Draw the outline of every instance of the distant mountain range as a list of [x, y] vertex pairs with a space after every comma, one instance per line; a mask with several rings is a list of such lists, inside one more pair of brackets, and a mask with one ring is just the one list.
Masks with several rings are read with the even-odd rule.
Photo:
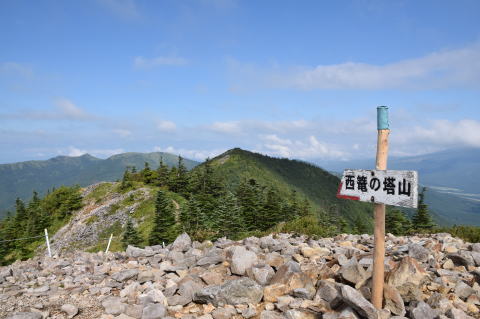
[[[161, 157], [167, 166], [175, 166], [178, 162], [178, 155], [160, 152], [152, 153], [125, 153], [112, 156], [106, 159], [100, 159], [87, 154], [78, 157], [58, 156], [48, 160], [40, 161], [31, 161], [8, 164], [0, 164], [0, 218], [5, 215], [6, 211], [14, 209], [14, 202], [17, 197], [26, 200], [30, 199], [34, 190], [43, 195], [49, 189], [63, 185], [76, 185], [85, 186], [102, 181], [114, 181], [121, 178], [126, 166], [134, 166], [140, 169], [144, 167], [144, 163], [148, 162], [151, 168], [157, 168]], [[185, 158], [185, 165], [189, 170], [200, 163]]]
[[[375, 160], [339, 161], [314, 161], [315, 166], [301, 161], [274, 158], [238, 149], [233, 149], [211, 160], [232, 189], [243, 178], [255, 178], [263, 185], [273, 185], [287, 197], [292, 189], [296, 190], [300, 196], [309, 199], [316, 207], [326, 207], [329, 211], [333, 210], [350, 220], [358, 216], [370, 216], [371, 210], [361, 203], [336, 199], [335, 195], [338, 185], [338, 176], [333, 176], [347, 168], [373, 168]], [[157, 168], [161, 156], [168, 166], [177, 165], [178, 157], [174, 154], [155, 152], [157, 153], [127, 153], [116, 155], [106, 159], [99, 159], [87, 154], [79, 157], [60, 156], [44, 161], [32, 161], [0, 165], [0, 218], [8, 210], [12, 210], [16, 196], [28, 201], [34, 190], [42, 194], [53, 187], [78, 184], [84, 186], [103, 181], [113, 181], [121, 178], [126, 166], [136, 166], [139, 170], [147, 161], [152, 168]], [[409, 170], [418, 170], [421, 184], [427, 186], [426, 200], [437, 222], [443, 225], [462, 224], [480, 225], [480, 192], [476, 185], [480, 177], [480, 149], [459, 149], [418, 156], [399, 158], [389, 158], [388, 169]], [[185, 158], [186, 167], [191, 169], [200, 163]], [[333, 173], [326, 172], [315, 164]]]
[[[426, 201], [430, 208], [435, 214], [438, 222], [445, 225], [462, 224], [480, 225], [480, 189], [478, 185], [480, 178], [480, 149], [474, 148], [460, 148], [423, 155], [408, 157], [391, 157], [388, 161], [388, 169], [401, 170], [418, 170], [420, 183], [427, 187]], [[339, 173], [348, 168], [362, 168], [369, 169], [374, 168], [374, 159], [367, 160], [340, 161], [324, 161], [318, 160], [314, 162], [330, 171]]]

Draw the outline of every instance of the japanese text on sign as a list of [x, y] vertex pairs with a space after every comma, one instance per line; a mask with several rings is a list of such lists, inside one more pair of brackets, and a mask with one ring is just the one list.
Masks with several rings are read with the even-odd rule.
[[399, 206], [417, 208], [417, 181], [418, 179], [416, 171], [375, 170], [345, 170], [342, 178], [337, 197], [342, 198]]

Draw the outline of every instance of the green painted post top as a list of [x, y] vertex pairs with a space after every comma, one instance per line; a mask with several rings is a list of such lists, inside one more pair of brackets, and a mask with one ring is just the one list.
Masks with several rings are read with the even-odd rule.
[[388, 112], [388, 107], [386, 106], [378, 106], [377, 109], [377, 130], [380, 130], [389, 129]]

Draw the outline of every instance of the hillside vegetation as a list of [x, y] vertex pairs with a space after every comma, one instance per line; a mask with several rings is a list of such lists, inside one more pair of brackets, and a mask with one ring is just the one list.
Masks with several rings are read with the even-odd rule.
[[[169, 167], [161, 161], [158, 169], [152, 169], [147, 161], [141, 170], [127, 167], [120, 182], [104, 182], [84, 188], [63, 186], [52, 191], [42, 198], [35, 194], [26, 205], [20, 198], [16, 202], [16, 211], [0, 223], [0, 260], [3, 265], [19, 259], [26, 259], [45, 249], [42, 229], [47, 228], [52, 238], [52, 249], [56, 254], [66, 250], [80, 249], [94, 252], [104, 250], [110, 235], [114, 236], [110, 249], [114, 251], [123, 250], [130, 244], [141, 247], [169, 244], [182, 232], [186, 232], [196, 241], [213, 240], [223, 237], [236, 239], [282, 232], [307, 235], [314, 238], [329, 237], [342, 233], [371, 233], [371, 204], [336, 199], [335, 192], [339, 182], [338, 178], [319, 168], [303, 162], [272, 158], [238, 149], [233, 149], [188, 171], [181, 156], [175, 166]], [[386, 231], [398, 235], [417, 233], [429, 233], [437, 231], [452, 232], [456, 235], [471, 241], [480, 239], [480, 230], [475, 227], [461, 227], [438, 229], [432, 221], [422, 191], [420, 196], [419, 207], [411, 219], [399, 210], [387, 209]], [[11, 239], [27, 238], [17, 241]]]
[[[88, 154], [77, 157], [60, 156], [44, 161], [32, 161], [0, 165], [0, 219], [6, 215], [6, 211], [14, 209], [16, 197], [25, 200], [29, 200], [34, 190], [41, 196], [46, 194], [49, 189], [63, 185], [69, 186], [78, 185], [84, 187], [102, 181], [114, 181], [119, 179], [126, 167], [132, 167], [143, 168], [145, 161], [153, 168], [158, 167], [161, 157], [166, 165], [171, 167], [177, 164], [179, 156], [167, 153], [155, 152], [153, 153], [127, 153], [115, 155], [105, 159], [96, 158]], [[189, 170], [197, 165], [197, 162], [185, 159], [184, 164]]]

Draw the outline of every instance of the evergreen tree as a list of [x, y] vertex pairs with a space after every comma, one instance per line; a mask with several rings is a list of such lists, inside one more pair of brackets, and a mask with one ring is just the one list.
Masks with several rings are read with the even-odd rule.
[[409, 230], [411, 226], [410, 220], [406, 216], [403, 212], [397, 209], [391, 209], [393, 210], [388, 209], [386, 212], [385, 227], [385, 231], [392, 234], [397, 235], [406, 235]]
[[145, 162], [144, 164], [144, 168], [141, 172], [142, 177], [142, 181], [146, 184], [150, 184], [153, 183], [154, 179], [154, 175], [152, 170], [151, 170], [148, 162]]
[[174, 225], [175, 227], [175, 218], [173, 208], [170, 200], [165, 193], [166, 192], [160, 190], [157, 194], [155, 209], [154, 225], [149, 238], [149, 244], [152, 245], [162, 244], [163, 241], [166, 244], [174, 240], [175, 234]]
[[168, 166], [164, 164], [163, 159], [161, 156], [159, 166], [157, 170], [157, 185], [160, 186], [167, 186], [168, 184], [169, 174], [170, 174]]
[[215, 211], [215, 215], [216, 219], [214, 224], [217, 231], [218, 237], [236, 238], [239, 233], [244, 230], [244, 223], [242, 219], [240, 210], [237, 204], [236, 198], [232, 193], [228, 192], [222, 199], [220, 203]]
[[131, 175], [129, 171], [129, 168], [127, 167], [124, 172], [120, 186], [121, 190], [124, 190], [129, 189], [132, 185]]
[[265, 201], [263, 206], [261, 210], [261, 225], [259, 225], [261, 230], [266, 230], [274, 226], [282, 220], [282, 212], [281, 199], [277, 192], [273, 188], [269, 188], [267, 192]]
[[300, 206], [299, 211], [299, 215], [300, 217], [304, 217], [308, 216], [312, 214], [310, 202], [305, 198]]
[[189, 200], [187, 205], [181, 209], [180, 220], [184, 231], [190, 234], [195, 238], [197, 233], [206, 227], [207, 222], [199, 204], [195, 196], [191, 196]]
[[435, 225], [433, 222], [428, 210], [428, 206], [424, 203], [426, 189], [424, 186], [419, 196], [418, 205], [416, 213], [412, 219], [413, 226], [415, 230], [420, 231], [427, 231], [432, 229]]
[[[259, 213], [262, 209], [262, 204], [263, 204], [260, 200], [260, 196], [261, 190], [255, 179], [250, 179], [248, 180], [243, 180], [239, 185], [236, 191], [236, 195], [238, 199], [241, 213], [243, 217], [245, 222], [245, 226], [247, 230], [256, 230], [263, 221], [261, 217], [260, 219]], [[265, 223], [270, 224], [270, 222], [268, 221]]]
[[354, 233], [359, 234], [365, 234], [369, 233], [369, 227], [365, 220], [365, 218], [360, 217], [362, 216], [357, 215], [354, 221]]
[[180, 155], [178, 158], [177, 174], [175, 184], [175, 188], [177, 193], [186, 194], [188, 193], [188, 171], [185, 165], [184, 166], [184, 161], [182, 157]]
[[138, 233], [136, 229], [133, 225], [132, 220], [129, 218], [126, 223], [125, 228], [122, 239], [122, 244], [125, 249], [129, 245], [131, 245], [137, 247], [141, 244], [141, 240]]
[[16, 199], [15, 207], [16, 211], [14, 225], [15, 223], [15, 237], [22, 237], [24, 234], [26, 230], [26, 225], [28, 221], [28, 216], [26, 208], [24, 202], [19, 198]]

